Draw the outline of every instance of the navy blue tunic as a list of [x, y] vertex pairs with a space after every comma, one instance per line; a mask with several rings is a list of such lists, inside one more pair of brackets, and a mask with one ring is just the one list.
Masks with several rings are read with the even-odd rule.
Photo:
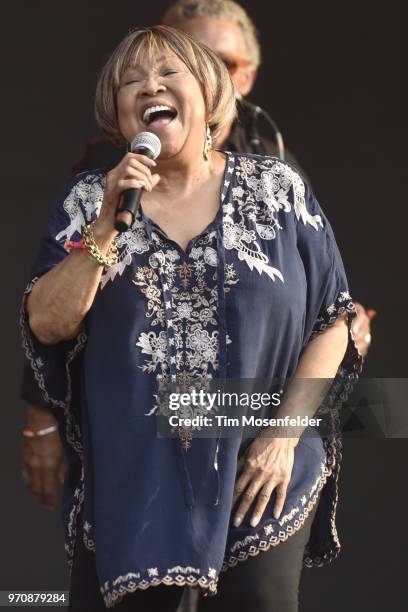
[[[274, 493], [257, 528], [250, 527], [250, 513], [238, 529], [231, 525], [231, 503], [241, 440], [237, 438], [203, 438], [190, 440], [158, 437], [155, 415], [161, 412], [158, 389], [170, 382], [201, 378], [286, 379], [293, 375], [303, 348], [316, 333], [322, 332], [343, 313], [349, 312], [349, 325], [354, 312], [342, 263], [331, 228], [311, 191], [291, 166], [272, 157], [228, 153], [219, 211], [208, 227], [183, 250], [139, 209], [132, 229], [115, 238], [120, 253], [118, 263], [104, 271], [93, 305], [76, 340], [52, 346], [41, 345], [29, 331], [23, 306], [22, 323], [25, 350], [45, 399], [59, 408], [60, 425], [69, 462], [64, 490], [63, 511], [68, 559], [71, 564], [77, 536], [95, 553], [101, 591], [107, 606], [114, 606], [126, 593], [160, 583], [199, 586], [208, 593], [215, 592], [219, 572], [284, 541], [300, 528], [318, 499], [319, 504], [305, 556], [306, 565], [319, 564], [336, 556], [339, 546], [335, 524], [338, 472], [340, 457], [338, 436], [302, 437], [295, 451], [295, 463], [284, 508], [279, 521], [273, 518]], [[84, 225], [95, 219], [101, 207], [106, 171], [78, 174], [55, 204], [26, 295], [38, 278], [67, 256], [66, 240], [78, 240]], [[349, 346], [327, 399], [327, 408], [336, 420], [340, 400], [345, 398], [359, 372], [361, 361], [349, 332]]]

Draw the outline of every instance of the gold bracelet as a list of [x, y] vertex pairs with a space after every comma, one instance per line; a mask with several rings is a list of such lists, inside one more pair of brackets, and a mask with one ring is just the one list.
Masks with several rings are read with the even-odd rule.
[[114, 240], [111, 244], [106, 255], [103, 255], [94, 238], [93, 223], [92, 223], [83, 227], [83, 245], [84, 249], [92, 260], [96, 262], [99, 266], [109, 267], [117, 263], [118, 259], [118, 250]]

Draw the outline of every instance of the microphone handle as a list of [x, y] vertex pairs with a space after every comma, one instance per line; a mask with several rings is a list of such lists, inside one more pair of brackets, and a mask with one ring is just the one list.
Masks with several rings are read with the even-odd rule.
[[[135, 216], [141, 200], [143, 189], [130, 189], [126, 191], [120, 199], [116, 212], [116, 217], [114, 226], [117, 231], [121, 233], [129, 230], [133, 224]], [[140, 154], [145, 155], [151, 159], [154, 159], [154, 155], [149, 147], [141, 147], [132, 151]]]
[[135, 215], [140, 203], [143, 189], [130, 189], [125, 192], [119, 202], [116, 213], [115, 225], [114, 226], [117, 231], [121, 233], [129, 230], [134, 222]]

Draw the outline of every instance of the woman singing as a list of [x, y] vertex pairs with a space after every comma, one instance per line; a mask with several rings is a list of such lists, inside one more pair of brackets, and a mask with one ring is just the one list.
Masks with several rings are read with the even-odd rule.
[[[64, 486], [63, 511], [68, 559], [71, 567], [70, 611], [103, 610], [106, 606], [124, 610], [176, 610], [185, 586], [198, 587], [204, 594], [221, 594], [203, 600], [203, 609], [214, 610], [221, 600], [224, 576], [238, 576], [241, 563], [268, 564], [268, 583], [274, 585], [277, 611], [295, 611], [301, 563], [319, 564], [336, 556], [339, 546], [334, 523], [340, 455], [337, 437], [294, 435], [258, 437], [248, 444], [236, 437], [176, 438], [157, 436], [158, 390], [169, 383], [217, 379], [335, 379], [327, 406], [335, 422], [338, 396], [355, 379], [361, 364], [349, 331], [354, 312], [341, 259], [329, 225], [314, 196], [291, 166], [273, 158], [212, 150], [211, 143], [235, 115], [235, 95], [226, 67], [211, 51], [176, 29], [162, 26], [135, 30], [120, 43], [102, 70], [96, 93], [96, 116], [103, 131], [117, 144], [131, 143], [137, 133], [149, 130], [159, 137], [162, 151], [156, 161], [129, 151], [116, 167], [80, 174], [73, 179], [56, 203], [26, 294], [22, 319], [25, 350], [45, 399], [57, 409], [69, 464]], [[143, 188], [143, 197], [130, 230], [119, 234], [114, 228], [116, 209], [124, 191]], [[262, 611], [256, 595], [267, 578], [259, 571], [258, 584], [237, 585], [242, 609]]]

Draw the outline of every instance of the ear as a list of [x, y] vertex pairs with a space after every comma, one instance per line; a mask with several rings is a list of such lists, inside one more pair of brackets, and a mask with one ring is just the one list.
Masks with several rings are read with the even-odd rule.
[[235, 86], [238, 92], [244, 97], [248, 95], [251, 91], [254, 85], [257, 75], [257, 69], [249, 69], [240, 71], [240, 73], [234, 81]]

